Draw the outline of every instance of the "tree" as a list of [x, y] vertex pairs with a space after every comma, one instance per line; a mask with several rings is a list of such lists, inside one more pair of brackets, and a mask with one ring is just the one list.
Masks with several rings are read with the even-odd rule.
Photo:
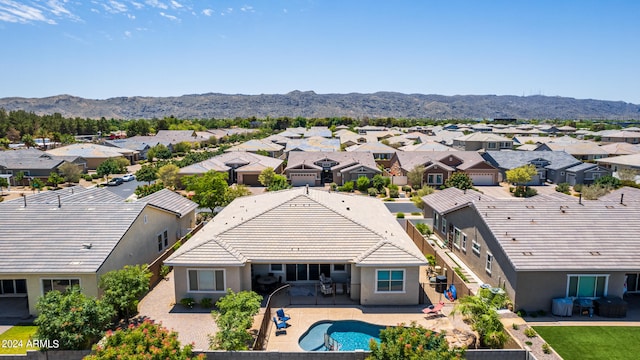
[[64, 181], [64, 178], [61, 176], [56, 172], [51, 172], [48, 178], [47, 182], [51, 184], [56, 188], [58, 187], [58, 185]]
[[134, 192], [138, 199], [144, 197], [161, 190], [165, 188], [163, 183], [162, 182], [158, 182], [151, 185], [144, 185], [136, 187], [135, 191]]
[[356, 182], [356, 186], [360, 192], [366, 192], [370, 185], [371, 181], [365, 176], [359, 176]]
[[397, 326], [387, 328], [380, 331], [380, 344], [373, 340], [370, 343], [371, 354], [369, 359], [381, 360], [398, 359], [427, 360], [446, 360], [459, 359], [463, 358], [465, 352], [464, 349], [450, 349], [444, 334], [435, 332], [427, 329], [419, 325], [414, 321], [408, 327], [401, 323]]
[[36, 147], [37, 145], [34, 138], [29, 134], [24, 134], [21, 139], [22, 142], [27, 148]]
[[211, 312], [219, 331], [214, 335], [210, 337], [210, 346], [212, 349], [227, 350], [247, 350], [253, 336], [247, 331], [253, 325], [253, 317], [259, 312], [262, 296], [252, 291], [241, 291], [235, 294], [231, 289], [227, 289], [227, 294], [216, 302], [217, 310]]
[[275, 175], [269, 186], [268, 188], [267, 186], [267, 191], [277, 191], [285, 189], [291, 188], [291, 186], [284, 175]]
[[508, 182], [512, 184], [517, 184], [514, 193], [513, 191], [514, 196], [519, 197], [526, 197], [535, 195], [537, 193], [534, 191], [530, 191], [529, 188], [523, 185], [530, 182], [537, 173], [537, 171], [534, 165], [528, 164], [530, 165], [526, 165], [506, 171], [506, 177]]
[[43, 181], [39, 178], [33, 178], [31, 181], [31, 189], [35, 191], [36, 190], [40, 191], [44, 186], [44, 185]]
[[39, 314], [33, 323], [39, 327], [35, 335], [37, 339], [48, 340], [59, 340], [59, 350], [79, 350], [88, 349], [103, 336], [104, 331], [110, 326], [114, 311], [109, 305], [102, 301], [84, 295], [79, 287], [74, 286], [62, 293], [56, 290], [50, 291], [39, 299], [36, 306]]
[[6, 137], [2, 137], [1, 139], [0, 137], [0, 147], [5, 148], [3, 149], [8, 149], [10, 145], [11, 141], [7, 138]]
[[373, 177], [372, 182], [372, 187], [376, 188], [376, 190], [380, 193], [384, 191], [384, 187], [387, 186], [386, 178], [381, 175], [378, 174]]
[[149, 289], [149, 285], [151, 274], [146, 265], [126, 265], [123, 269], [110, 271], [100, 277], [99, 287], [103, 290], [103, 301], [111, 305], [120, 318], [128, 318], [136, 313], [139, 300]]
[[160, 325], [155, 324], [150, 320], [145, 320], [137, 326], [131, 325], [124, 329], [119, 329], [113, 332], [108, 330], [104, 341], [98, 344], [93, 347], [93, 354], [86, 356], [84, 360], [107, 360], [124, 358], [133, 359], [170, 359], [174, 360], [205, 359], [205, 354], [195, 356], [192, 351], [193, 345], [187, 345], [182, 348], [178, 339], [178, 334], [173, 331], [169, 331]]
[[154, 158], [163, 159], [167, 159], [171, 158], [171, 151], [168, 147], [163, 144], [158, 144], [148, 150], [147, 153], [147, 158], [152, 162]]
[[425, 167], [422, 165], [418, 165], [414, 167], [414, 168], [407, 172], [407, 179], [409, 183], [413, 186], [422, 186], [423, 182], [423, 178], [425, 170]]
[[472, 180], [469, 175], [463, 172], [454, 172], [447, 180], [445, 183], [445, 187], [454, 187], [462, 190], [473, 189], [473, 184]]
[[230, 203], [234, 200], [239, 197], [251, 195], [251, 191], [249, 189], [246, 185], [236, 185], [234, 186], [229, 186], [227, 190], [227, 194], [226, 196], [228, 203]]
[[186, 153], [190, 151], [191, 151], [192, 146], [191, 145], [189, 142], [183, 141], [184, 142], [177, 143], [174, 147], [174, 151], [177, 153]]
[[3, 177], [0, 177], [0, 196], [3, 193], [4, 189], [4, 188], [8, 188], [9, 184], [7, 179]]
[[467, 296], [460, 298], [458, 304], [456, 304], [452, 313], [454, 315], [458, 313], [462, 314], [471, 325], [472, 329], [479, 333], [481, 346], [492, 348], [503, 348], [508, 339], [508, 336], [505, 331], [499, 315], [495, 309], [501, 308], [508, 302], [505, 295], [495, 294], [491, 293], [489, 289], [481, 289], [477, 296]]
[[269, 187], [271, 183], [276, 175], [275, 170], [271, 167], [267, 167], [262, 171], [258, 177], [258, 181], [265, 187]]
[[180, 184], [180, 180], [178, 176], [179, 169], [176, 165], [172, 164], [167, 164], [158, 169], [157, 173], [158, 177], [163, 184], [168, 187], [175, 188]]
[[19, 172], [18, 171], [14, 177], [16, 183], [20, 185], [22, 185], [22, 181], [24, 180], [25, 176], [24, 172], [20, 171]]
[[97, 169], [96, 167], [96, 172], [99, 176], [108, 178], [109, 175], [115, 174], [120, 172], [120, 168], [118, 164], [114, 158], [109, 158], [98, 165]]
[[220, 173], [212, 170], [202, 175], [194, 175], [183, 178], [187, 191], [194, 191], [195, 193], [191, 199], [201, 207], [209, 208], [213, 214], [215, 212], [215, 208], [228, 205], [229, 201], [227, 194], [227, 190], [229, 187], [227, 183], [228, 173]]
[[78, 166], [74, 164], [69, 162], [64, 162], [59, 168], [60, 174], [65, 182], [69, 183], [76, 183], [79, 181], [82, 174], [82, 170]]
[[148, 165], [144, 165], [135, 173], [136, 179], [140, 181], [145, 181], [150, 185], [152, 181], [154, 181], [158, 178], [157, 169], [153, 166]]
[[620, 179], [614, 177], [610, 175], [606, 175], [597, 179], [595, 182], [595, 184], [605, 187], [617, 188], [620, 187], [621, 182]]
[[436, 191], [435, 190], [434, 188], [427, 185], [424, 185], [423, 187], [416, 192], [414, 196], [410, 197], [412, 201], [418, 208], [423, 209], [424, 205], [424, 203], [421, 198], [432, 193]]

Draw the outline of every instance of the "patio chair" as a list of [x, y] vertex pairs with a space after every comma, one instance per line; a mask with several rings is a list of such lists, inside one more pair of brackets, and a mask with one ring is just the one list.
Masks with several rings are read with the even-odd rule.
[[322, 274], [321, 272], [320, 276], [320, 280], [321, 284], [330, 284], [332, 283], [332, 279], [330, 277], [326, 277], [323, 272]]
[[325, 295], [329, 295], [333, 294], [333, 285], [330, 283], [322, 283], [321, 281], [320, 285], [322, 294]]
[[439, 314], [444, 306], [445, 305], [444, 302], [439, 302], [438, 304], [429, 306], [429, 307], [423, 309], [422, 312], [425, 314]]
[[287, 330], [288, 324], [285, 322], [287, 321], [281, 321], [279, 322], [276, 317], [273, 317], [273, 321], [276, 326], [276, 334], [282, 330], [286, 333], [286, 328]]
[[285, 322], [291, 319], [291, 317], [287, 316], [282, 308], [281, 308], [276, 311], [276, 314], [278, 318], [278, 320]]

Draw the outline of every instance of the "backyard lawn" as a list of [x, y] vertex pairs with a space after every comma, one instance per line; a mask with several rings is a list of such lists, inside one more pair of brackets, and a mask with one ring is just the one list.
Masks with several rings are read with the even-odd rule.
[[580, 326], [535, 326], [534, 329], [564, 360], [578, 360], [601, 359], [616, 360], [637, 358], [640, 353], [640, 342], [637, 341], [640, 337], [640, 327]]
[[38, 350], [38, 347], [31, 347], [27, 348], [27, 344], [35, 334], [38, 326], [22, 326], [18, 325], [12, 327], [8, 330], [0, 335], [0, 354], [26, 354], [26, 350]]

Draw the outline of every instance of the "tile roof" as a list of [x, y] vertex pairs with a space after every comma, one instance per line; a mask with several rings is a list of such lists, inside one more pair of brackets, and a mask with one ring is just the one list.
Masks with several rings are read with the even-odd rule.
[[625, 203], [629, 201], [640, 202], [640, 189], [631, 187], [626, 187], [626, 186], [613, 191], [606, 195], [602, 196], [597, 200], [601, 201], [605, 201], [620, 202], [621, 200]]
[[88, 143], [80, 143], [78, 144], [73, 144], [49, 150], [46, 153], [57, 156], [79, 156], [86, 159], [95, 158], [109, 158], [120, 157], [125, 155], [134, 153], [135, 150], [120, 148]]
[[482, 156], [476, 151], [457, 151], [453, 152], [449, 151], [412, 151], [408, 152], [397, 152], [396, 155], [400, 163], [402, 169], [408, 171], [412, 170], [416, 166], [425, 164], [429, 162], [433, 163], [440, 162], [445, 159], [452, 156], [460, 159], [463, 163], [456, 167], [461, 170], [464, 170], [474, 166], [485, 162]]
[[581, 162], [569, 154], [563, 151], [494, 151], [490, 152], [487, 152], [482, 155], [488, 162], [501, 169], [511, 169], [526, 165], [537, 159], [543, 159], [549, 161], [550, 165], [545, 168], [555, 170], [564, 168], [579, 164]]
[[314, 136], [309, 138], [299, 139], [292, 139], [287, 141], [285, 150], [286, 152], [298, 150], [299, 151], [318, 151], [331, 152], [340, 150], [340, 139], [334, 138], [329, 138], [318, 136]]
[[391, 147], [380, 142], [370, 142], [366, 143], [360, 144], [350, 146], [345, 149], [346, 151], [351, 152], [360, 152], [383, 153], [395, 153], [397, 150]]
[[139, 199], [138, 202], [147, 203], [154, 206], [174, 213], [180, 217], [183, 217], [187, 214], [197, 209], [198, 205], [194, 202], [166, 188]]
[[232, 164], [241, 166], [236, 168], [236, 171], [248, 170], [252, 168], [257, 169], [262, 169], [269, 167], [276, 169], [283, 163], [283, 160], [266, 156], [255, 154], [250, 152], [238, 151], [228, 152], [194, 164], [184, 167], [179, 170], [179, 174], [183, 175], [202, 174], [211, 170], [221, 172], [225, 172], [230, 170]]
[[476, 201], [495, 201], [496, 199], [492, 197], [470, 189], [465, 191], [452, 187], [432, 193], [421, 198], [424, 203], [429, 205], [432, 209], [441, 214], [447, 213], [452, 210]]
[[42, 151], [31, 148], [29, 149], [5, 150], [0, 150], [0, 166], [8, 169], [15, 170], [46, 169], [45, 170], [53, 169], [62, 164], [65, 160], [70, 161], [77, 159], [77, 156], [66, 157], [50, 155]]
[[609, 154], [614, 155], [627, 155], [640, 153], [640, 145], [635, 145], [624, 142], [618, 142], [614, 143], [611, 143], [604, 145], [599, 146]]
[[412, 151], [416, 152], [421, 151], [458, 151], [457, 149], [441, 144], [437, 142], [428, 141], [417, 144], [414, 144], [401, 147], [398, 149], [406, 152], [410, 152]]
[[624, 155], [594, 160], [599, 163], [609, 164], [624, 165], [633, 167], [640, 168], [640, 153], [635, 154]]
[[367, 152], [294, 152], [288, 152], [288, 160], [286, 169], [290, 169], [298, 167], [302, 165], [320, 168], [314, 163], [324, 159], [329, 159], [338, 162], [338, 167], [345, 166], [351, 166], [351, 164], [357, 163], [371, 168], [378, 169], [372, 154]]
[[302, 188], [237, 198], [165, 262], [169, 265], [214, 265], [217, 258], [225, 263], [240, 265], [247, 261], [263, 263], [277, 262], [292, 263], [318, 262], [329, 263], [343, 263], [352, 262], [362, 266], [377, 265], [397, 265], [399, 259], [412, 265], [423, 265], [427, 261], [381, 201], [362, 196], [347, 195]]
[[270, 151], [278, 151], [283, 150], [284, 146], [274, 143], [270, 141], [265, 141], [257, 139], [254, 139], [231, 147], [224, 152], [243, 151], [257, 151], [261, 150]]
[[512, 140], [508, 138], [498, 135], [491, 133], [470, 133], [472, 134], [465, 135], [455, 138], [456, 141], [460, 141], [485, 142], [489, 141], [492, 142], [512, 142]]

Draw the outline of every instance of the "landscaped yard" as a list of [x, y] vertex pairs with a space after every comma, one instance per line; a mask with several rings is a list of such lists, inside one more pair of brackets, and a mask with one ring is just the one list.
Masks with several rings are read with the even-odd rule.
[[640, 337], [640, 327], [580, 326], [537, 326], [533, 329], [565, 360], [581, 360], [598, 359], [617, 360], [637, 358], [640, 351], [640, 342], [637, 341]]
[[26, 354], [26, 350], [38, 350], [38, 347], [27, 347], [27, 343], [32, 339], [36, 332], [38, 326], [24, 326], [16, 325], [0, 335], [0, 354]]

